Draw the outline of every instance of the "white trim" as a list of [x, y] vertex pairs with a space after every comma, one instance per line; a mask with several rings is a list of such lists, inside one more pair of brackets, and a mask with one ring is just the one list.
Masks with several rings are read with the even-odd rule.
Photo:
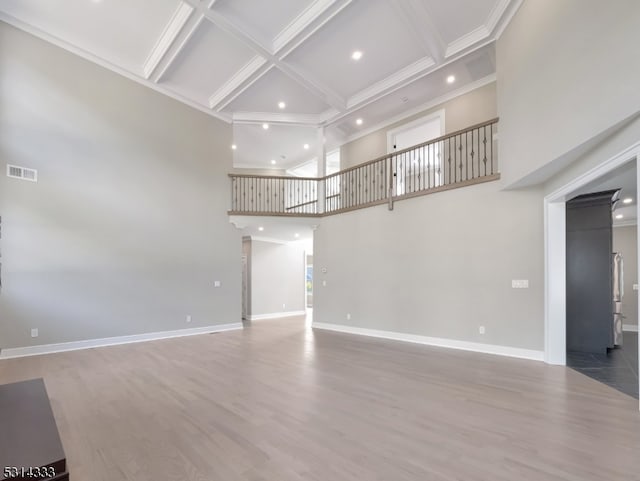
[[259, 79], [263, 75], [267, 73], [274, 65], [271, 65], [261, 73], [259, 73], [260, 69], [267, 63], [266, 59], [256, 54], [252, 59], [239, 70], [223, 85], [214, 93], [208, 98], [209, 107], [218, 111], [222, 109], [242, 92], [236, 92], [240, 87], [253, 76], [259, 74], [252, 79], [251, 84]]
[[396, 90], [426, 75], [429, 71], [436, 63], [432, 57], [428, 56], [422, 58], [411, 64], [401, 69], [384, 79], [360, 91], [347, 99], [346, 108], [350, 109], [373, 98], [378, 98], [387, 91], [392, 90]]
[[452, 42], [446, 47], [445, 56], [446, 59], [484, 40], [489, 37], [491, 33], [488, 29], [486, 25], [482, 25]]
[[[472, 92], [472, 91], [490, 84], [496, 82], [496, 74], [494, 73], [460, 88], [411, 109], [370, 127], [357, 133], [347, 137], [343, 145], [399, 122], [405, 119], [424, 111], [431, 109], [465, 94]], [[328, 124], [330, 126], [333, 122]]]
[[144, 78], [149, 79], [160, 62], [167, 53], [193, 12], [195, 8], [181, 1], [171, 18], [143, 65]]
[[188, 336], [242, 329], [243, 327], [242, 323], [231, 323], [218, 325], [168, 331], [164, 331], [106, 338], [85, 340], [62, 343], [39, 345], [14, 348], [8, 348], [0, 350], [0, 360], [48, 354], [71, 351], [133, 343]]
[[[440, 131], [439, 136], [444, 135], [445, 129], [445, 109], [440, 109], [436, 111], [387, 131], [387, 153], [390, 154], [394, 152], [393, 145], [394, 137], [398, 134], [414, 128], [431, 122], [437, 119], [440, 121]], [[425, 142], [432, 139], [424, 139]]]
[[[640, 141], [608, 159], [544, 197], [544, 212], [545, 264], [544, 268], [545, 286], [545, 363], [562, 365], [566, 364], [566, 230], [566, 198], [575, 191], [626, 163], [640, 156]], [[640, 177], [640, 169], [637, 170]]]
[[241, 111], [233, 113], [233, 120], [234, 124], [261, 124], [265, 122], [269, 123], [278, 124], [308, 125], [317, 126], [320, 121], [320, 115], [316, 114], [299, 114], [291, 113], [269, 112], [248, 112]]
[[623, 331], [628, 332], [639, 332], [638, 325], [624, 324], [623, 327]]
[[517, 12], [521, 6], [524, 0], [513, 0], [509, 5], [507, 12], [503, 12], [502, 21], [497, 24], [497, 27], [493, 33], [494, 40], [498, 40]]
[[[186, 97], [170, 90], [161, 85], [146, 79], [134, 72], [130, 71], [94, 54], [75, 46], [74, 46], [63, 40], [25, 23], [5, 13], [0, 11], [0, 20], [51, 44], [63, 49], [98, 65], [124, 77], [154, 90], [195, 109], [231, 124], [231, 116], [225, 113], [213, 111], [205, 106]], [[142, 67], [139, 72], [142, 73]]]
[[306, 316], [306, 310], [302, 310], [300, 311], [293, 311], [270, 313], [268, 314], [250, 315], [247, 316], [247, 320], [251, 321], [262, 320], [277, 319], [281, 318], [290, 317]]
[[[317, 22], [333, 5], [337, 3], [337, 0], [315, 0], [311, 5], [302, 12], [281, 31], [277, 34], [272, 43], [272, 51], [282, 59], [285, 57], [313, 34], [347, 6], [353, 0], [343, 0], [337, 9], [319, 22]], [[294, 45], [292, 42], [301, 34], [303, 34]], [[318, 23], [312, 28], [307, 30], [314, 22]]]
[[178, 57], [183, 51], [185, 47], [191, 39], [205, 19], [204, 15], [200, 14], [193, 17], [192, 16], [191, 25], [186, 24], [183, 27], [184, 34], [180, 40], [180, 33], [171, 45], [176, 45], [169, 57], [170, 50], [168, 50], [161, 61], [165, 60], [159, 70], [156, 68], [151, 79], [154, 83], [158, 83], [163, 80], [166, 74]]
[[485, 22], [486, 27], [489, 32], [493, 32], [501, 18], [509, 6], [512, 0], [498, 0], [494, 5], [490, 12], [486, 21]]
[[311, 327], [320, 329], [392, 340], [401, 341], [433, 346], [504, 356], [538, 361], [542, 361], [545, 353], [542, 351], [472, 342], [451, 339], [430, 337], [420, 335], [355, 327], [319, 322], [313, 322]]

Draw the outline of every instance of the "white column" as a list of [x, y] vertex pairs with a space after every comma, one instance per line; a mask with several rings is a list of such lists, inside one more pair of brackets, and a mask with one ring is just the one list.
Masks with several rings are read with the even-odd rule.
[[[317, 130], [316, 152], [317, 164], [317, 178], [323, 178], [326, 174], [326, 158], [325, 135], [325, 128], [320, 126]], [[317, 191], [318, 213], [324, 213], [325, 209], [326, 189], [325, 181], [319, 181]]]

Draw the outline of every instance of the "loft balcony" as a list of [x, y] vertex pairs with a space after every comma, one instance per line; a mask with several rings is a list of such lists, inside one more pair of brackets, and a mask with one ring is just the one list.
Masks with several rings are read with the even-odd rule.
[[383, 204], [387, 204], [392, 210], [394, 202], [415, 197], [500, 179], [494, 139], [499, 119], [495, 118], [423, 143], [320, 178], [229, 174], [231, 181], [231, 209], [229, 215], [287, 216], [296, 217], [320, 217]]

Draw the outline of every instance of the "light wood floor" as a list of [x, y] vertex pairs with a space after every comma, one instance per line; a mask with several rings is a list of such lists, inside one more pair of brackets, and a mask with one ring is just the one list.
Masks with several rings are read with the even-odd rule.
[[300, 318], [257, 322], [245, 330], [11, 360], [0, 361], [0, 384], [44, 376], [69, 461], [71, 477], [76, 481], [136, 480], [279, 481], [297, 480], [342, 481], [356, 480], [501, 481], [627, 481], [640, 480], [640, 418], [636, 400], [572, 370], [540, 363], [307, 329]]

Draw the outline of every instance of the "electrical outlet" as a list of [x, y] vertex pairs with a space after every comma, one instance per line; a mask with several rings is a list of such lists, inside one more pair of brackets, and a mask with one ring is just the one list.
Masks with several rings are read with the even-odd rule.
[[639, 285], [637, 284], [633, 284], [633, 290], [638, 291]]
[[39, 334], [38, 328], [34, 328], [32, 329], [31, 330], [31, 337], [33, 338], [37, 338]]
[[327, 286], [327, 281], [325, 280], [322, 281], [322, 286], [325, 287]]
[[479, 326], [479, 334], [484, 335], [486, 331], [485, 328], [485, 326]]
[[186, 322], [189, 323], [192, 321], [192, 317], [191, 315], [187, 315], [186, 318]]
[[352, 319], [351, 318], [351, 314], [349, 313], [347, 313], [346, 318], [348, 320]]

